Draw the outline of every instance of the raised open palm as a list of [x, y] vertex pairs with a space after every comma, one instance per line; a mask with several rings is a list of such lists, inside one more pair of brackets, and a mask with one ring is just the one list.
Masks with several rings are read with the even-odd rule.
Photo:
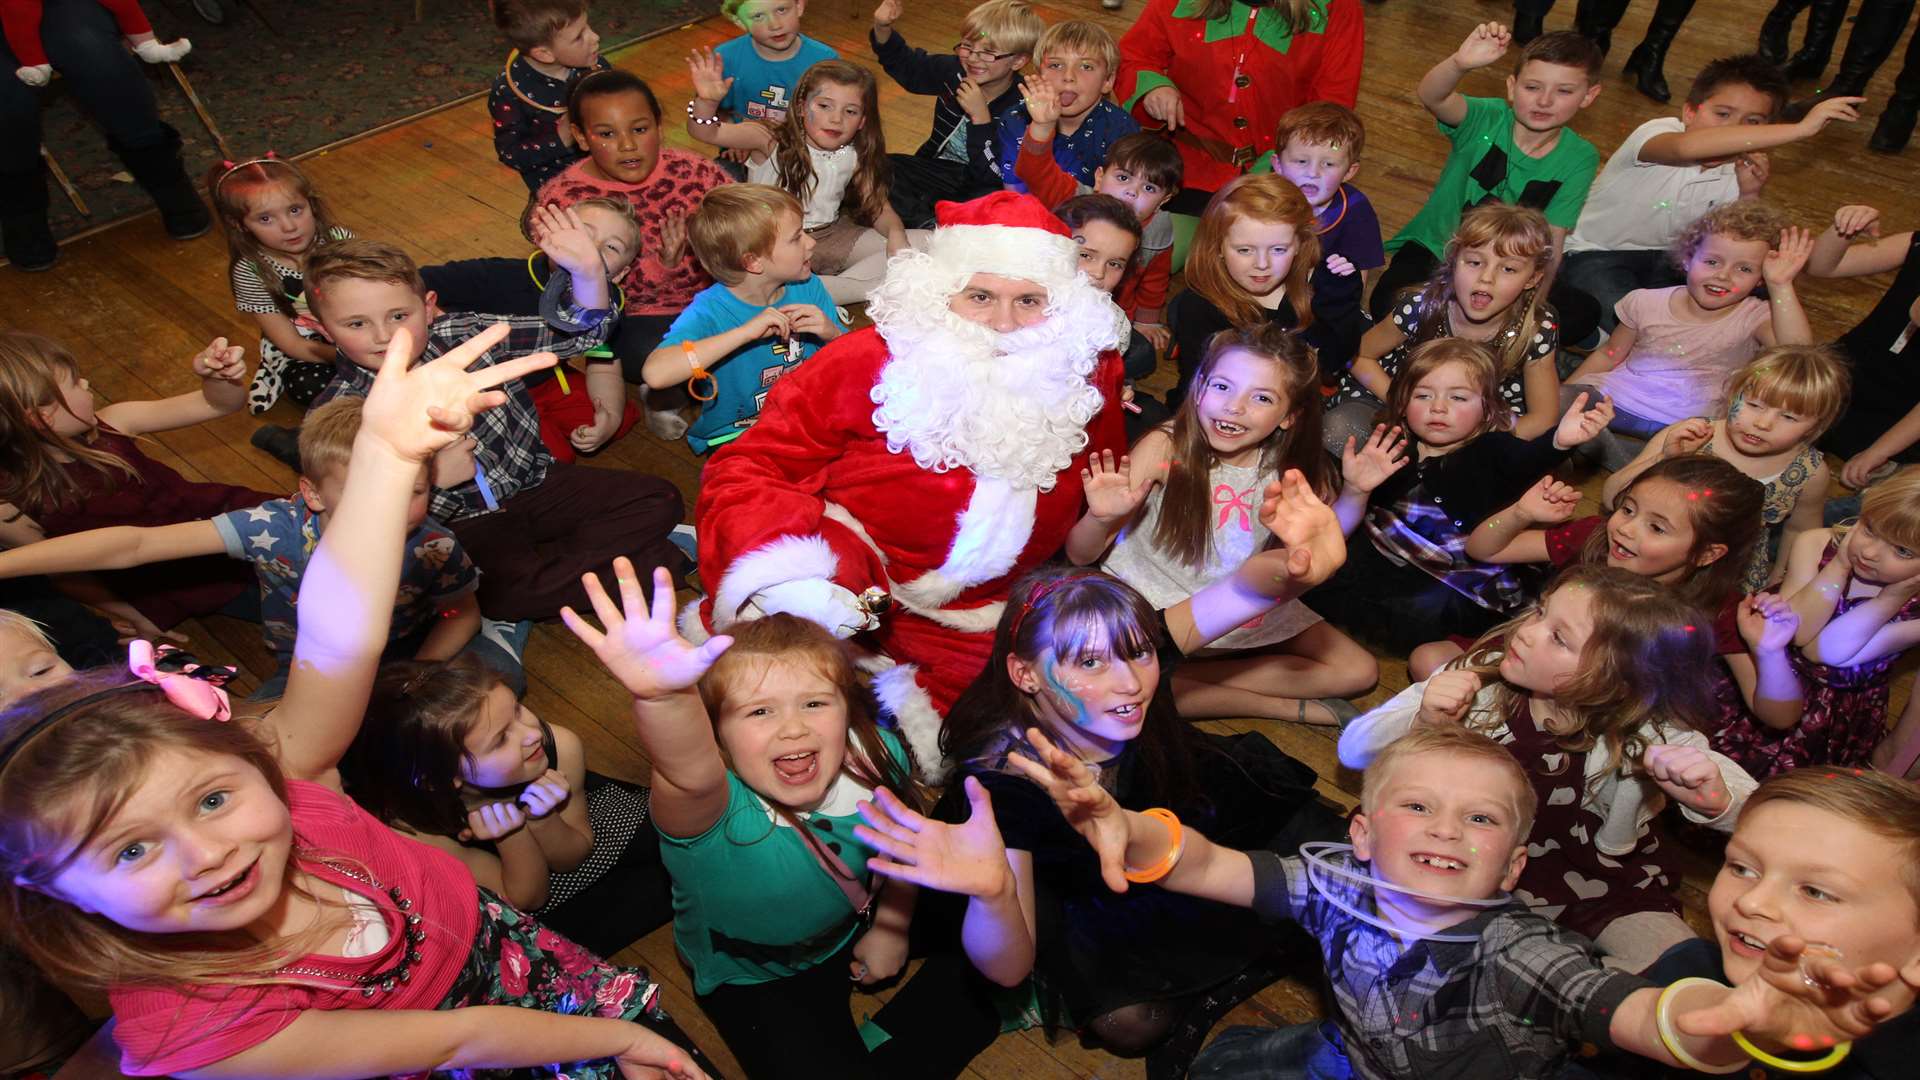
[[1005, 848], [994, 815], [991, 799], [979, 780], [969, 775], [964, 782], [971, 814], [964, 824], [954, 825], [930, 819], [909, 808], [885, 787], [876, 790], [872, 800], [858, 803], [858, 811], [865, 824], [855, 826], [855, 836], [885, 856], [869, 859], [867, 866], [876, 873], [950, 893], [983, 897], [996, 895], [1005, 887], [1010, 873]]
[[659, 698], [692, 687], [733, 641], [721, 634], [696, 647], [679, 634], [674, 622], [675, 600], [671, 577], [665, 568], [655, 568], [652, 608], [646, 604], [631, 561], [623, 557], [613, 562], [622, 602], [616, 607], [595, 573], [583, 575], [582, 582], [604, 630], [598, 630], [568, 606], [560, 614], [568, 628], [593, 651], [610, 673], [637, 699]]

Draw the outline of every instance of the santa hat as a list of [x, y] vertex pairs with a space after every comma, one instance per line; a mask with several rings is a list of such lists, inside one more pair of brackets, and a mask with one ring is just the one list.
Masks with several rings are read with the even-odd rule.
[[1078, 269], [1077, 247], [1067, 226], [1032, 195], [1000, 191], [963, 203], [943, 201], [936, 205], [936, 225], [928, 246], [931, 262], [943, 271], [958, 274], [985, 273], [1031, 281], [1053, 288], [1071, 284]]

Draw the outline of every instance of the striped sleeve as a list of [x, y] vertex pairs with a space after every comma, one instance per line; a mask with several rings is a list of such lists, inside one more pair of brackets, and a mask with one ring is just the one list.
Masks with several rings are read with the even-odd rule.
[[230, 281], [237, 311], [261, 314], [275, 314], [281, 311], [274, 301], [274, 296], [260, 278], [253, 262], [246, 260], [236, 260], [231, 267]]

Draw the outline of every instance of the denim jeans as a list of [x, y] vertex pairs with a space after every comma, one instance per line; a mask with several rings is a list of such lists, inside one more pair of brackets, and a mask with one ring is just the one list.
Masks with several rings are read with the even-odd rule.
[[[138, 60], [122, 45], [122, 36], [110, 13], [100, 4], [78, 0], [44, 4], [40, 32], [42, 43], [53, 67], [61, 74], [63, 87], [105, 134], [114, 149], [141, 149], [166, 143], [173, 131], [159, 119], [152, 87]], [[37, 171], [42, 140], [40, 88], [30, 87], [12, 75], [19, 63], [0, 41], [0, 129], [0, 174]]]
[[1238, 1026], [1227, 1029], [1201, 1051], [1188, 1072], [1189, 1080], [1349, 1080], [1353, 1073], [1336, 1036], [1330, 1035], [1331, 1021], [1318, 1021], [1281, 1028]]
[[[522, 660], [532, 624], [529, 620], [515, 623], [483, 619], [481, 629], [461, 651], [461, 655], [472, 655], [488, 668], [500, 674], [517, 696], [523, 695], [526, 687]], [[290, 671], [290, 657], [250, 695], [249, 700], [272, 700], [283, 696]], [[425, 639], [426, 633], [420, 632], [388, 647], [382, 660], [410, 658]]]
[[[1611, 251], [1595, 250], [1567, 254], [1563, 260], [1560, 276], [1568, 285], [1589, 295], [1598, 305], [1598, 330], [1609, 335], [1618, 324], [1615, 306], [1627, 293], [1638, 289], [1664, 287], [1684, 283], [1684, 275], [1673, 265], [1670, 254], [1664, 250], [1627, 250]], [[1581, 342], [1566, 342], [1581, 346]]]

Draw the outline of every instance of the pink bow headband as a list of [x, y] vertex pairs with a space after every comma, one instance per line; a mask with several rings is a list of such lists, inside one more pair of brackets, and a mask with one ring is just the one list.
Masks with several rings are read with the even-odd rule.
[[155, 646], [146, 640], [135, 640], [129, 644], [128, 670], [135, 680], [75, 700], [30, 723], [0, 751], [0, 771], [4, 769], [16, 753], [37, 735], [61, 719], [112, 694], [157, 687], [172, 704], [198, 719], [225, 722], [231, 718], [230, 698], [224, 686], [235, 674], [234, 669], [197, 664], [172, 645]]

